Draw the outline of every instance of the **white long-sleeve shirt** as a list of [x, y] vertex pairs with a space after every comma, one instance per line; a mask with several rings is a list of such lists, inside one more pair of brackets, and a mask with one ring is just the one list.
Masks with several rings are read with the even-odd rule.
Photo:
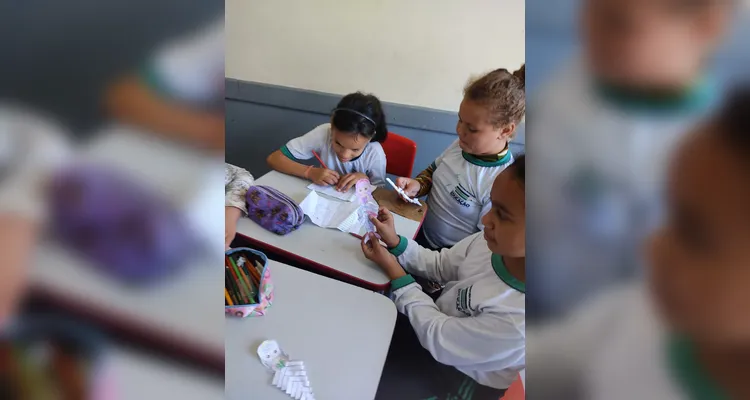
[[612, 400], [649, 399], [676, 400], [694, 398], [729, 398], [719, 395], [720, 390], [710, 378], [700, 373], [701, 369], [688, 344], [671, 336], [658, 317], [644, 285], [633, 285], [605, 294], [563, 320], [551, 325], [529, 329], [528, 336], [531, 344], [527, 351], [528, 363], [534, 366], [534, 384], [525, 389], [529, 398], [549, 399]]
[[399, 311], [408, 317], [421, 343], [439, 363], [452, 366], [484, 385], [504, 390], [513, 382], [525, 365], [525, 284], [514, 278], [507, 270], [500, 256], [492, 255], [481, 232], [464, 239], [451, 248], [438, 252], [423, 248], [411, 240], [401, 237], [399, 246], [391, 250], [406, 271], [446, 285], [436, 303], [423, 291], [410, 274], [391, 282], [392, 296]]

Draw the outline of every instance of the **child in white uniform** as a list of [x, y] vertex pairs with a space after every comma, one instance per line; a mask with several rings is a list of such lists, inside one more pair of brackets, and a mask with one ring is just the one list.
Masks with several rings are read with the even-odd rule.
[[648, 285], [633, 287], [611, 294], [581, 310], [559, 325], [529, 331], [528, 361], [534, 381], [527, 388], [528, 398], [623, 399], [750, 399], [750, 290], [750, 162], [750, 87], [745, 87], [717, 117], [695, 130], [679, 147], [668, 172], [666, 223], [653, 237], [649, 249]]
[[223, 112], [224, 92], [224, 18], [220, 19], [189, 35], [170, 42], [158, 50], [148, 63], [139, 71], [120, 78], [107, 89], [105, 101], [108, 111], [118, 120], [140, 126], [155, 134], [187, 142], [216, 151], [224, 152], [225, 117]]
[[[496, 399], [515, 379], [525, 364], [525, 157], [521, 156], [518, 160], [496, 178], [491, 191], [491, 208], [483, 217], [484, 231], [467, 237], [451, 248], [435, 251], [424, 248], [413, 241], [396, 234], [391, 213], [383, 207], [377, 219], [372, 220], [388, 250], [370, 233], [368, 242], [363, 239], [362, 246], [365, 256], [379, 265], [391, 279], [391, 293], [399, 312], [405, 315], [423, 347], [440, 363], [454, 367], [480, 384], [483, 392]], [[436, 302], [423, 292], [410, 273], [445, 284], [445, 288]], [[390, 364], [399, 362], [391, 359]]]
[[464, 90], [464, 98], [460, 106], [456, 131], [459, 138], [425, 170], [414, 179], [403, 177], [397, 179], [396, 184], [405, 190], [408, 195], [420, 197], [426, 195], [429, 211], [426, 215], [418, 242], [425, 247], [436, 249], [452, 246], [466, 237], [482, 230], [482, 217], [491, 208], [490, 193], [495, 177], [514, 161], [508, 145], [525, 113], [525, 65], [520, 70], [511, 73], [505, 69], [498, 69], [470, 83]]
[[[303, 178], [324, 186], [335, 185], [338, 190], [347, 191], [360, 179], [369, 179], [373, 185], [380, 186], [385, 183], [386, 157], [380, 142], [385, 141], [388, 132], [384, 113], [379, 99], [373, 95], [356, 92], [343, 97], [333, 111], [330, 122], [317, 127], [303, 136], [293, 139], [280, 149], [272, 153], [267, 160], [270, 167], [278, 171]], [[326, 166], [315, 167], [302, 165], [300, 161], [314, 159], [314, 152], [318, 154]]]
[[247, 215], [247, 210], [246, 195], [248, 188], [255, 182], [253, 177], [247, 170], [225, 162], [225, 248], [228, 250], [235, 237], [237, 223], [240, 217]]
[[695, 1], [689, 0], [587, 0], [582, 3], [584, 58], [563, 71], [540, 93], [530, 95], [535, 117], [527, 132], [527, 146], [535, 150], [534, 169], [541, 172], [529, 183], [530, 208], [535, 211], [529, 225], [530, 232], [529, 257], [538, 294], [529, 299], [533, 315], [562, 312], [601, 287], [635, 273], [639, 264], [637, 247], [660, 218], [665, 157], [686, 130], [712, 110], [720, 96], [718, 85], [710, 80], [703, 66], [719, 42], [731, 13], [730, 3], [722, 0]]

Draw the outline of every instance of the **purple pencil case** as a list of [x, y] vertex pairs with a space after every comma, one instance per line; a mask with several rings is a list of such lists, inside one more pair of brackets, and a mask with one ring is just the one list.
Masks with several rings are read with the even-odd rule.
[[285, 235], [297, 229], [305, 221], [305, 216], [299, 205], [286, 195], [271, 187], [259, 185], [249, 187], [246, 196], [248, 211], [248, 218], [254, 221], [267, 230], [280, 235]]
[[132, 284], [146, 284], [160, 281], [180, 271], [186, 262], [197, 242], [190, 234], [187, 223], [179, 212], [168, 202], [152, 191], [123, 176], [117, 172], [98, 165], [85, 165], [81, 164], [62, 170], [53, 179], [48, 191], [51, 227], [57, 239], [102, 271], [125, 283]]

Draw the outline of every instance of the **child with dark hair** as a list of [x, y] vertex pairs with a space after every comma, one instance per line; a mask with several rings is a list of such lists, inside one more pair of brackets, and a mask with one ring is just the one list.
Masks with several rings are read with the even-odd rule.
[[429, 166], [414, 179], [400, 176], [395, 183], [409, 195], [420, 197], [428, 194], [429, 211], [425, 218], [419, 241], [423, 246], [436, 249], [452, 246], [466, 237], [483, 229], [482, 217], [491, 208], [490, 193], [495, 177], [514, 161], [508, 145], [525, 114], [525, 65], [513, 73], [505, 69], [498, 69], [470, 82], [464, 89], [464, 97], [459, 109], [456, 131], [459, 138]]
[[[330, 123], [320, 125], [303, 136], [293, 139], [280, 149], [272, 153], [267, 159], [269, 166], [278, 171], [307, 179], [319, 185], [335, 185], [339, 191], [347, 191], [360, 179], [369, 179], [373, 185], [379, 186], [385, 183], [386, 156], [380, 143], [386, 139], [388, 133], [384, 111], [378, 98], [373, 95], [356, 92], [343, 97], [332, 112]], [[319, 155], [327, 168], [307, 166], [300, 162], [314, 158], [313, 151]]]
[[750, 86], [746, 86], [731, 99], [717, 116], [700, 126], [681, 142], [669, 166], [667, 190], [667, 211], [665, 221], [651, 238], [648, 254], [647, 285], [637, 285], [607, 296], [581, 310], [559, 326], [528, 332], [533, 346], [527, 348], [529, 363], [533, 365], [534, 383], [528, 387], [527, 394], [534, 398], [619, 399], [749, 399], [750, 394], [750, 318], [747, 311], [750, 306], [750, 143]]
[[[391, 279], [391, 295], [401, 315], [384, 373], [384, 380], [392, 375], [420, 373], [428, 383], [421, 387], [414, 381], [415, 391], [422, 390], [423, 399], [437, 392], [450, 393], [449, 398], [497, 399], [525, 366], [525, 158], [523, 154], [509, 167], [495, 178], [490, 193], [490, 208], [481, 219], [485, 229], [462, 240], [449, 249], [435, 251], [422, 247], [415, 242], [396, 234], [392, 214], [383, 207], [372, 221], [387, 248], [381, 246], [372, 233], [369, 241], [362, 240], [362, 248], [366, 257], [378, 264]], [[410, 273], [446, 285], [436, 302], [426, 294]], [[413, 353], [417, 341], [425, 350], [417, 362]], [[399, 398], [421, 398], [407, 393], [405, 388], [399, 387]], [[468, 376], [479, 384], [462, 382]], [[437, 366], [430, 358], [442, 364]]]

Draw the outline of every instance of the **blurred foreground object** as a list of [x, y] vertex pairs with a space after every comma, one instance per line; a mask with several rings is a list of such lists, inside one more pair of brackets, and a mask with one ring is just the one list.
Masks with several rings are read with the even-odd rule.
[[43, 189], [50, 176], [62, 165], [69, 160], [71, 150], [66, 133], [51, 119], [33, 111], [13, 105], [0, 105], [0, 328], [4, 324], [14, 311], [23, 293], [27, 268], [38, 233], [45, 221], [45, 205]]
[[733, 9], [731, 2], [720, 0], [695, 1], [687, 0], [584, 0], [581, 9], [584, 52], [557, 74], [552, 82], [539, 93], [532, 93], [526, 138], [535, 155], [530, 165], [529, 208], [529, 274], [535, 290], [528, 299], [529, 318], [561, 314], [582, 300], [614, 283], [637, 275], [641, 269], [641, 245], [644, 238], [661, 219], [664, 172], [669, 155], [682, 135], [716, 106], [722, 89], [706, 68], [729, 25]]
[[108, 400], [116, 398], [113, 392], [112, 377], [107, 368], [106, 346], [102, 338], [93, 332], [59, 318], [45, 317], [23, 318], [0, 334], [0, 398], [10, 400], [42, 399], [47, 400]]
[[750, 84], [746, 84], [722, 106], [721, 111], [686, 135], [669, 158], [665, 191], [665, 217], [659, 228], [650, 236], [647, 248], [647, 285], [633, 284], [602, 295], [567, 318], [544, 327], [536, 326], [527, 328], [527, 360], [531, 374], [527, 394], [530, 399], [602, 399], [613, 400], [646, 399], [750, 399], [750, 317], [747, 311], [750, 306], [750, 212], [750, 107]]
[[105, 99], [106, 107], [112, 116], [123, 122], [131, 123], [159, 135], [200, 146], [223, 154], [224, 148], [225, 119], [223, 111], [224, 81], [224, 18], [161, 48], [140, 71], [120, 78], [108, 88]]

